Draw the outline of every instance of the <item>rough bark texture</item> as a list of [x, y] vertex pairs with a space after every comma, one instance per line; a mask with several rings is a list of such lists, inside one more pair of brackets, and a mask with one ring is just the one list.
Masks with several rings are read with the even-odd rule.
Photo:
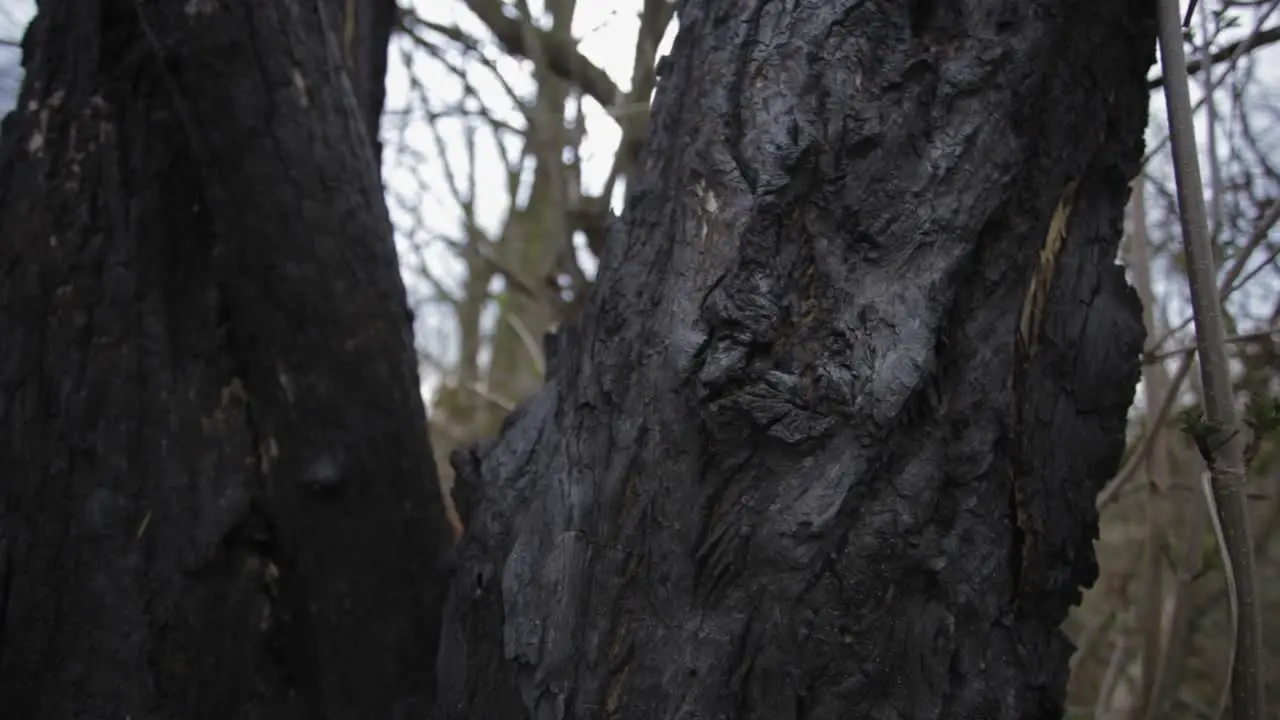
[[686, 0], [679, 12], [681, 28], [656, 95], [652, 131], [625, 218], [608, 242], [596, 291], [582, 325], [557, 340], [549, 386], [510, 418], [499, 440], [455, 455], [461, 505], [468, 524], [443, 630], [440, 681], [443, 715], [452, 718], [759, 718], [959, 718], [1020, 720], [1061, 717], [1070, 645], [1058, 625], [1096, 574], [1094, 495], [1118, 463], [1144, 335], [1138, 302], [1115, 260], [1129, 180], [1138, 170], [1148, 100], [1144, 77], [1153, 57], [1154, 5], [1146, 0], [939, 2]]
[[378, 131], [385, 98], [385, 79], [387, 71], [387, 51], [392, 31], [396, 23], [398, 11], [395, 0], [326, 0], [327, 5], [332, 9], [331, 16], [341, 18], [340, 42], [354, 93], [374, 146], [374, 158], [380, 160], [382, 146], [378, 135]]
[[421, 718], [432, 702], [442, 585], [437, 558], [447, 535], [426, 434], [408, 312], [366, 126], [382, 99], [355, 95], [344, 70], [338, 4], [240, 0], [174, 2], [44, 0], [25, 41], [27, 74], [19, 109], [5, 119], [0, 171], [0, 709], [6, 719]]

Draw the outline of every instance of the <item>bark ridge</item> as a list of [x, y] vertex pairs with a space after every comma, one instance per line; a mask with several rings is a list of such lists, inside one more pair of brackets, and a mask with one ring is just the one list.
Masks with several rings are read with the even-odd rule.
[[[616, 718], [1060, 718], [1070, 645], [1058, 626], [1096, 572], [1094, 495], [1119, 462], [1143, 338], [1139, 304], [1115, 260], [1128, 184], [1141, 159], [1155, 19], [1151, 2], [753, 2], [686, 0], [679, 10], [681, 28], [656, 95], [650, 138], [621, 228], [608, 242], [592, 302], [546, 389], [510, 418], [500, 439], [455, 455], [461, 505], [468, 523], [442, 633], [441, 706], [445, 717]], [[1035, 333], [1019, 333], [1027, 299], [1034, 303]]]

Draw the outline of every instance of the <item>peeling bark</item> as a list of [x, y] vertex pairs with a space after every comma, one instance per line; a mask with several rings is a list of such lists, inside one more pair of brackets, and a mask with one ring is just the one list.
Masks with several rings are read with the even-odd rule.
[[613, 229], [586, 317], [548, 352], [555, 365], [546, 388], [510, 417], [499, 440], [455, 454], [459, 501], [467, 526], [442, 634], [441, 715], [450, 718], [970, 718], [1018, 720], [1061, 717], [1070, 644], [1058, 626], [1095, 576], [1096, 493], [1118, 465], [1144, 337], [1139, 304], [1115, 262], [1129, 180], [1138, 172], [1148, 103], [1145, 74], [1153, 59], [1154, 7], [1150, 2], [781, 3], [686, 0], [680, 11], [681, 29], [657, 92], [650, 134], [623, 221]]
[[[427, 438], [406, 301], [367, 127], [381, 105], [380, 83], [349, 80], [344, 67], [339, 3], [45, 0], [25, 40], [27, 75], [18, 111], [6, 117], [0, 154], [0, 550], [0, 703], [5, 718], [278, 719], [423, 717], [432, 704], [442, 580], [438, 557], [448, 536]], [[385, 37], [357, 37], [372, 58], [385, 53]]]

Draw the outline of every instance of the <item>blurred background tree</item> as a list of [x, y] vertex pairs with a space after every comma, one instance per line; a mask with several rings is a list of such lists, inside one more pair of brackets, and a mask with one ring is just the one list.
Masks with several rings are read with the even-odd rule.
[[[382, 141], [387, 195], [413, 305], [434, 447], [445, 485], [450, 483], [449, 451], [498, 432], [507, 413], [540, 386], [545, 367], [543, 335], [573, 320], [589, 292], [611, 213], [621, 213], [628, 178], [639, 162], [658, 61], [674, 34], [676, 3], [669, 0], [622, 0], [586, 3], [575, 0], [406, 0], [391, 45]], [[1069, 718], [1214, 718], [1226, 684], [1232, 626], [1222, 563], [1202, 484], [1203, 462], [1185, 431], [1185, 410], [1200, 404], [1193, 335], [1158, 67], [1153, 68], [1147, 170], [1135, 181], [1123, 258], [1144, 304], [1149, 335], [1142, 384], [1133, 409], [1128, 458], [1098, 501], [1103, 516], [1097, 548], [1102, 575], [1067, 623], [1079, 648], [1073, 661]], [[1196, 77], [1197, 120], [1210, 214], [1230, 327], [1234, 380], [1241, 405], [1259, 408], [1280, 392], [1280, 59], [1280, 0], [1201, 1], [1185, 36]], [[1280, 441], [1274, 431], [1262, 437], [1251, 470], [1255, 541], [1266, 618], [1280, 615]], [[17, 41], [35, 6], [30, 0], [0, 0], [0, 112], [10, 109], [20, 74]], [[1274, 622], [1265, 627], [1270, 707], [1280, 707], [1280, 631]]]
[[397, 227], [406, 279], [415, 296], [421, 347], [450, 348], [448, 356], [422, 352], [434, 445], [444, 481], [450, 482], [449, 452], [461, 444], [496, 434], [506, 413], [540, 386], [545, 368], [543, 336], [563, 323], [572, 322], [589, 292], [611, 213], [620, 213], [627, 183], [645, 134], [659, 48], [674, 36], [674, 2], [579, 3], [575, 0], [506, 4], [496, 0], [423, 4], [405, 10], [391, 52], [389, 107], [384, 122], [384, 159], [390, 209]]

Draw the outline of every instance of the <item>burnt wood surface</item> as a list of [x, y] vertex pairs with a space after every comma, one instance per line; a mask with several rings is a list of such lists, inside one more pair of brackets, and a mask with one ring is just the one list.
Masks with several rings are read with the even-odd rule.
[[557, 367], [544, 391], [513, 413], [499, 439], [455, 454], [460, 505], [468, 526], [442, 632], [441, 709], [444, 718], [797, 719], [877, 718], [1019, 720], [1062, 717], [1070, 645], [1059, 624], [1096, 575], [1094, 495], [1119, 462], [1144, 339], [1138, 301], [1115, 261], [1129, 181], [1139, 170], [1148, 99], [1144, 76], [1153, 60], [1154, 4], [1145, 1], [801, 2], [686, 0], [679, 8], [680, 30], [657, 87], [651, 131], [624, 218], [608, 238], [595, 291], [580, 328], [557, 345]]
[[448, 536], [427, 435], [409, 315], [378, 175], [375, 145], [392, 3], [272, 0], [98, 1], [44, 0], [24, 41], [26, 77], [18, 109], [3, 121], [0, 155], [0, 717], [22, 720], [423, 718], [431, 706], [443, 581], [439, 557]]

